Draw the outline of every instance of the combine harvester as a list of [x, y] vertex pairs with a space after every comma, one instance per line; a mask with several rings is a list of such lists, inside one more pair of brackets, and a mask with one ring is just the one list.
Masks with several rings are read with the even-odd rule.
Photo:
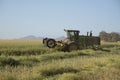
[[43, 43], [46, 47], [53, 48], [57, 47], [59, 50], [64, 51], [69, 51], [83, 49], [91, 48], [97, 50], [97, 49], [101, 49], [100, 46], [100, 37], [96, 36], [92, 36], [92, 31], [91, 31], [89, 36], [88, 32], [87, 31], [87, 35], [79, 35], [80, 31], [78, 30], [64, 30], [67, 34], [67, 38], [66, 39], [62, 41], [63, 40], [59, 41], [54, 40], [56, 39], [49, 38], [45, 38], [43, 39]]

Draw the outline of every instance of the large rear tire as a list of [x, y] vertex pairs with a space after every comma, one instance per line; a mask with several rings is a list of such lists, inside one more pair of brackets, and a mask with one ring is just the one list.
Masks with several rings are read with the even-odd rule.
[[68, 46], [68, 51], [78, 50], [78, 46], [77, 43], [73, 42], [71, 43], [69, 43]]
[[56, 41], [53, 39], [48, 39], [46, 45], [48, 46], [46, 47], [53, 48], [56, 46]]

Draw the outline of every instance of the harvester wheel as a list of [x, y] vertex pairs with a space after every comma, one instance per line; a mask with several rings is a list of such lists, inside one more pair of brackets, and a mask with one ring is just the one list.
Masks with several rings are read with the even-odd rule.
[[53, 39], [48, 39], [47, 41], [47, 45], [46, 43], [47, 47], [52, 48], [54, 48], [56, 45], [56, 41]]
[[68, 51], [78, 50], [78, 45], [74, 42], [70, 43], [68, 45]]

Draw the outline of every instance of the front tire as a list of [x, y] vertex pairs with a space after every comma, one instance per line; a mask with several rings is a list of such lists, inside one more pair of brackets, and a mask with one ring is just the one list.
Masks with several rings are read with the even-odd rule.
[[56, 45], [56, 41], [53, 39], [48, 39], [47, 42], [47, 47], [52, 48], [54, 48]]

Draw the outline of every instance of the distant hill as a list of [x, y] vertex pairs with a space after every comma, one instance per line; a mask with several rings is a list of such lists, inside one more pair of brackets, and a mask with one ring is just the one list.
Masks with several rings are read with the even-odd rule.
[[44, 38], [42, 37], [38, 37], [31, 35], [27, 36], [17, 39], [20, 40], [42, 40]]
[[[42, 37], [37, 37], [33, 35], [28, 35], [30, 36], [26, 36], [21, 38], [15, 39], [18, 40], [42, 40], [44, 38]], [[56, 38], [53, 39], [58, 40], [63, 40], [67, 38], [63, 36]], [[49, 38], [49, 37], [48, 36], [48, 38]]]

